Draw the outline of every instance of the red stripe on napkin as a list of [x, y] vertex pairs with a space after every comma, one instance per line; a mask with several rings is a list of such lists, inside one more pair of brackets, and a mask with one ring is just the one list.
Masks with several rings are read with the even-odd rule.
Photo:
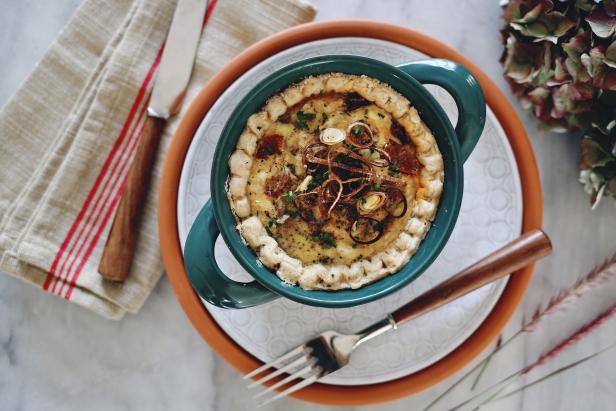
[[[81, 226], [81, 234], [87, 226], [87, 232], [76, 253], [68, 252], [69, 257], [65, 259], [59, 273], [63, 276], [62, 280], [69, 280], [74, 266], [85, 247], [88, 243], [88, 239], [92, 237], [92, 232], [101, 225], [100, 214], [113, 211], [116, 203], [110, 202], [115, 196], [115, 191], [121, 190], [125, 179], [128, 174], [128, 168], [135, 151], [136, 146], [143, 129], [145, 122], [145, 118], [144, 114], [147, 107], [151, 91], [145, 99], [139, 114], [136, 118], [130, 137], [124, 151], [124, 155], [120, 159], [118, 163], [119, 169], [107, 182], [106, 186], [101, 192], [104, 197], [98, 202], [101, 206], [100, 209], [96, 203], [85, 224]], [[50, 291], [61, 297], [66, 281], [62, 281], [59, 290], [56, 292], [57, 281]], [[70, 255], [74, 257], [67, 270], [62, 270], [65, 263], [70, 260]], [[89, 257], [90, 253], [86, 250], [85, 259]], [[94, 217], [94, 222], [90, 224], [91, 217]], [[75, 243], [75, 248], [79, 243], [79, 239]], [[119, 187], [114, 191], [114, 187], [118, 186], [119, 183]], [[103, 227], [106, 220], [103, 218]], [[79, 263], [78, 268], [84, 265]]]
[[[48, 290], [51, 283], [55, 281], [51, 291], [59, 296], [63, 294], [64, 287], [70, 278], [68, 288], [64, 298], [69, 299], [82, 270], [97, 243], [120, 199], [125, 180], [128, 174], [127, 167], [134, 152], [138, 138], [141, 134], [143, 128], [145, 116], [145, 110], [149, 96], [146, 99], [134, 122], [136, 112], [160, 61], [163, 45], [158, 54], [140, 88], [139, 92], [118, 138], [103, 167], [80, 212], [57, 253], [47, 278], [42, 288]], [[84, 225], [82, 225], [76, 240], [68, 252], [66, 250], [72, 239], [75, 232], [89, 209], [96, 193], [96, 200], [105, 193], [108, 187], [111, 187], [104, 199], [96, 202]], [[206, 24], [216, 4], [216, 0], [209, 2], [204, 18], [204, 25]], [[128, 143], [120, 150], [122, 141], [128, 130], [132, 124], [134, 129], [130, 134]], [[74, 259], [65, 272], [64, 268], [72, 255]], [[109, 166], [117, 157], [118, 161], [110, 171]], [[121, 177], [122, 183], [114, 191], [113, 188]], [[71, 278], [71, 272], [73, 267], [79, 259], [79, 262]], [[83, 240], [82, 235], [86, 226], [90, 226]], [[101, 183], [109, 176], [105, 185], [99, 190]], [[60, 270], [56, 270], [60, 260], [63, 260]], [[93, 225], [88, 224], [94, 215], [95, 216]], [[81, 243], [76, 254], [72, 251]], [[62, 284], [56, 294], [58, 282]], [[102, 204], [101, 208], [96, 207], [100, 201]], [[85, 253], [80, 255], [86, 245]], [[94, 236], [90, 234], [96, 229]], [[113, 176], [113, 183], [109, 183]], [[115, 173], [119, 165], [119, 171]], [[102, 221], [98, 222], [103, 215]]]
[[[109, 219], [115, 210], [120, 198], [128, 173], [128, 167], [130, 164], [130, 160], [124, 163], [121, 171], [118, 175], [118, 177], [123, 176], [122, 182], [111, 199], [111, 195], [107, 196], [104, 201], [109, 203], [101, 223], [97, 225], [98, 228], [88, 246], [71, 279], [64, 298], [69, 299], [75, 284], [77, 278], [92, 252], [102, 232], [106, 226]], [[144, 116], [136, 134], [138, 136], [140, 136], [145, 125], [145, 116]], [[135, 150], [137, 141], [139, 139], [135, 139], [135, 142], [130, 149], [131, 157]], [[57, 295], [61, 297], [64, 286], [67, 282], [63, 282], [61, 287]], [[72, 266], [71, 266], [67, 272], [67, 279], [69, 278]], [[100, 214], [98, 214], [97, 221], [100, 216]], [[108, 194], [112, 194], [111, 190]]]
[[[58, 277], [56, 274], [58, 265], [63, 257], [69, 258], [72, 254], [76, 245], [81, 239], [83, 228], [80, 230], [76, 241], [68, 251], [66, 251], [81, 222], [84, 218], [91, 205], [94, 200], [99, 200], [100, 195], [108, 186], [108, 184], [102, 185], [106, 177], [116, 172], [121, 157], [124, 152], [120, 149], [145, 94], [148, 85], [151, 80], [158, 65], [162, 51], [161, 47], [139, 90], [135, 100], [120, 133], [117, 138], [93, 186], [85, 200], [77, 217], [70, 229], [60, 248], [55, 257], [47, 277], [43, 285], [43, 289], [47, 291], [55, 277], [63, 278], [63, 274], [60, 269]], [[87, 216], [86, 226], [90, 220], [91, 216]]]

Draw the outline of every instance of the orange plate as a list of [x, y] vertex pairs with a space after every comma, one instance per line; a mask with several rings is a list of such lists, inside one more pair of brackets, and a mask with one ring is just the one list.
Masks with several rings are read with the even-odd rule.
[[[180, 303], [194, 326], [213, 349], [229, 363], [243, 373], [262, 365], [260, 361], [245, 351], [222, 330], [210, 315], [192, 288], [185, 271], [178, 235], [176, 202], [181, 171], [186, 152], [196, 131], [204, 116], [216, 100], [238, 77], [261, 61], [281, 51], [299, 44], [326, 38], [350, 36], [375, 38], [398, 43], [418, 50], [431, 56], [453, 60], [467, 67], [479, 81], [484, 91], [487, 102], [501, 123], [512, 147], [519, 168], [523, 197], [523, 231], [541, 227], [542, 207], [540, 182], [534, 155], [523, 126], [507, 99], [489, 77], [468, 59], [450, 47], [428, 36], [400, 26], [371, 21], [345, 20], [304, 24], [281, 32], [254, 44], [225, 65], [201, 90], [180, 123], [166, 157], [161, 183], [158, 216], [162, 255], [169, 279]], [[481, 352], [499, 333], [511, 316], [523, 296], [531, 278], [534, 266], [530, 265], [512, 275], [496, 306], [479, 328], [458, 348], [436, 363], [411, 375], [388, 382], [364, 386], [342, 386], [314, 384], [294, 394], [295, 398], [322, 404], [353, 406], [390, 401], [421, 391], [454, 374]]]

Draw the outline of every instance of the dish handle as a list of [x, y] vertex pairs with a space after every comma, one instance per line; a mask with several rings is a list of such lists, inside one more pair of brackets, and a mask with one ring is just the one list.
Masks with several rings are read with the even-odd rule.
[[484, 128], [486, 117], [486, 108], [485, 99], [481, 88], [476, 78], [463, 66], [446, 59], [429, 59], [405, 63], [395, 67], [410, 75], [422, 84], [431, 84], [441, 86], [453, 97], [458, 109], [458, 119], [455, 130], [459, 140], [462, 159], [465, 162], [473, 150]]
[[214, 217], [211, 198], [202, 208], [188, 235], [184, 252], [184, 262], [187, 273], [193, 287], [198, 294], [209, 303], [222, 308], [246, 308], [262, 304], [271, 301], [279, 296], [255, 281], [244, 283], [235, 281], [227, 277], [220, 268], [215, 259], [214, 247], [220, 232]]

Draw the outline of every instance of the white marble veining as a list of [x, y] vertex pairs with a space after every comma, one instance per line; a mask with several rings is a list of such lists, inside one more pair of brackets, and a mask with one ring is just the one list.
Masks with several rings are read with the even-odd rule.
[[[85, 409], [194, 409], [220, 411], [254, 409], [254, 404], [235, 370], [216, 357], [193, 329], [176, 301], [168, 281], [162, 280], [140, 313], [118, 322], [108, 321], [7, 276], [0, 276], [0, 410]], [[586, 196], [576, 181], [577, 137], [536, 132], [536, 121], [515, 105], [530, 135], [542, 177], [544, 204], [544, 227], [554, 240], [555, 254], [540, 263], [522, 306], [507, 328], [508, 333], [515, 331], [523, 315], [529, 315], [539, 303], [616, 250], [616, 211], [609, 200], [594, 211], [589, 210]], [[319, 8], [318, 19], [353, 17], [377, 19], [405, 25], [427, 33], [450, 44], [468, 56], [494, 79], [511, 99], [498, 59], [501, 51], [498, 31], [501, 24], [498, 2], [448, 0], [436, 2], [393, 0], [382, 1], [312, 0]], [[0, 71], [0, 105], [4, 104], [23, 80], [78, 5], [78, 0], [32, 0], [26, 1], [0, 0], [0, 53], [2, 60]], [[552, 410], [613, 409], [616, 395], [615, 349], [600, 357], [524, 392], [488, 406], [488, 410]], [[484, 385], [515, 370], [614, 300], [611, 287], [591, 302], [550, 323], [531, 338], [513, 347], [487, 370]], [[616, 341], [616, 322], [612, 321], [545, 369], [550, 369]], [[418, 395], [381, 406], [362, 408], [369, 410], [398, 410], [421, 409], [449, 384], [444, 382]], [[309, 410], [316, 406], [288, 399], [265, 410]], [[457, 399], [464, 398], [467, 387], [461, 387]], [[456, 404], [453, 398], [436, 410]]]

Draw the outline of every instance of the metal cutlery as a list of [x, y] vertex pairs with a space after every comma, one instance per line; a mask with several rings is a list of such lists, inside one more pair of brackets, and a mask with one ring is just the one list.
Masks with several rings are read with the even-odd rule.
[[203, 23], [207, 0], [179, 0], [176, 6], [158, 70], [147, 112], [147, 117], [123, 191], [107, 241], [105, 245], [98, 269], [102, 277], [114, 281], [122, 281], [126, 279], [130, 270], [136, 246], [142, 211], [144, 207], [161, 134], [167, 119], [179, 112], [184, 95], [192, 70]]
[[270, 385], [254, 397], [259, 398], [278, 390], [279, 392], [271, 396], [260, 405], [264, 405], [293, 393], [316, 382], [325, 376], [349, 364], [352, 352], [363, 343], [400, 326], [419, 316], [444, 305], [470, 292], [499, 279], [551, 253], [551, 242], [542, 230], [533, 230], [526, 233], [445, 281], [422, 294], [376, 323], [355, 334], [342, 334], [332, 330], [324, 332], [315, 338], [297, 347], [285, 354], [245, 375], [244, 379], [255, 378], [248, 388], [253, 388], [263, 384]]

